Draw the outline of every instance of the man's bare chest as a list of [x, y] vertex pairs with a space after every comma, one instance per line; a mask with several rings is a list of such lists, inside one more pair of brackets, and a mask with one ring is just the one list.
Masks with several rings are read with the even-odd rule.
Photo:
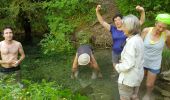
[[1, 54], [14, 54], [18, 53], [18, 46], [11, 44], [13, 45], [2, 45], [0, 49], [1, 49]]

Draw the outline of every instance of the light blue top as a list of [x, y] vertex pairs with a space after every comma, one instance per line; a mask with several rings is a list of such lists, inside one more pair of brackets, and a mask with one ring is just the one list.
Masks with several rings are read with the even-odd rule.
[[153, 29], [152, 27], [146, 36], [145, 35], [144, 44], [144, 67], [151, 69], [157, 70], [161, 68], [162, 53], [165, 43], [165, 33], [162, 33], [160, 37], [159, 41], [154, 42], [154, 41], [151, 40], [152, 29]]

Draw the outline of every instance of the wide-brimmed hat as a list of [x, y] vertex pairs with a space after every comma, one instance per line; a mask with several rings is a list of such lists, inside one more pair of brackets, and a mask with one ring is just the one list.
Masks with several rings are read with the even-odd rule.
[[81, 65], [86, 65], [90, 62], [90, 58], [89, 54], [85, 53], [81, 54], [78, 58], [78, 64]]

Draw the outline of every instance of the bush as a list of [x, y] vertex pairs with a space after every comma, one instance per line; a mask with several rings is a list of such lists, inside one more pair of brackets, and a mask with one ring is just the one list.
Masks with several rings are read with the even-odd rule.
[[[44, 38], [40, 43], [45, 54], [51, 54], [64, 52], [68, 52], [72, 50], [73, 48], [71, 44], [70, 43], [70, 36], [75, 30], [78, 26], [80, 22], [80, 18], [84, 19], [80, 17], [84, 16], [86, 18], [90, 18], [87, 20], [88, 22], [91, 17], [86, 17], [92, 12], [91, 9], [93, 9], [92, 5], [94, 1], [95, 0], [69, 0], [71, 1], [65, 0], [59, 0], [61, 1], [55, 0], [51, 0], [51, 1], [43, 3], [43, 6], [47, 13], [46, 17], [48, 24], [49, 30], [50, 28], [50, 33], [47, 33]], [[85, 20], [81, 20], [83, 21]]]
[[19, 87], [22, 85], [18, 84], [2, 83], [2, 81], [0, 81], [0, 99], [3, 100], [88, 100], [88, 98], [84, 96], [83, 96], [78, 93], [73, 94], [71, 90], [69, 89], [64, 88], [61, 86], [55, 84], [57, 83], [51, 82], [47, 82], [44, 80], [40, 83], [33, 83], [27, 80], [24, 80], [24, 88]]

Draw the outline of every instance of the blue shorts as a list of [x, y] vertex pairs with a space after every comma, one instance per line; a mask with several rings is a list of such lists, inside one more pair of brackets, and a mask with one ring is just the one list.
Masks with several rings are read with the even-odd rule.
[[160, 69], [157, 69], [157, 70], [144, 67], [144, 69], [149, 71], [155, 74], [159, 74], [160, 73]]

